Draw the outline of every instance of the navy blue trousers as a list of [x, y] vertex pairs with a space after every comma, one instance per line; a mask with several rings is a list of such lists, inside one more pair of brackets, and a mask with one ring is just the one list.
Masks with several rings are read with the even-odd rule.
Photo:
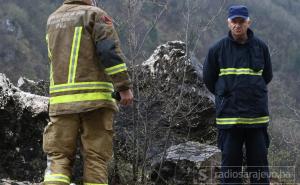
[[[228, 129], [219, 129], [218, 138], [218, 146], [222, 152], [221, 176], [219, 176], [221, 179], [221, 184], [231, 185], [232, 184], [236, 185], [243, 184], [242, 181], [243, 177], [250, 177], [251, 185], [269, 185], [269, 171], [267, 155], [270, 142], [269, 137], [267, 132], [267, 128], [232, 128]], [[242, 173], [243, 159], [243, 145], [245, 145], [246, 150], [247, 172], [249, 173]]]

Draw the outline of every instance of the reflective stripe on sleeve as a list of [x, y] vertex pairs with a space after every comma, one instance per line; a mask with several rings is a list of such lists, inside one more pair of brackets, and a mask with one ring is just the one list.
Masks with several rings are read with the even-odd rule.
[[112, 67], [106, 68], [105, 71], [108, 75], [112, 75], [116, 74], [120, 72], [126, 71], [127, 69], [126, 65], [127, 64], [123, 63]]

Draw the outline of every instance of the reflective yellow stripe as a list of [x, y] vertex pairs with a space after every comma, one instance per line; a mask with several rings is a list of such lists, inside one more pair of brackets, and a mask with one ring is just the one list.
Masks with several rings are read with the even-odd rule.
[[230, 75], [257, 75], [261, 76], [263, 71], [264, 70], [261, 70], [257, 72], [256, 72], [253, 70], [249, 68], [222, 68], [224, 69], [220, 69], [220, 73], [221, 72], [219, 75], [219, 76]]
[[113, 75], [117, 73], [122, 72], [127, 70], [126, 64], [124, 63], [108, 68], [106, 68], [105, 71], [108, 75]]
[[216, 120], [217, 124], [253, 124], [266, 123], [270, 121], [270, 120], [269, 116], [264, 116], [266, 117], [252, 118], [217, 118]]
[[57, 87], [62, 87], [68, 85], [80, 85], [95, 84], [104, 84], [110, 87], [113, 87], [113, 84], [109, 82], [76, 82], [73, 84], [58, 84], [50, 87], [50, 88]]
[[217, 118], [217, 120], [225, 121], [228, 120], [249, 120], [253, 121], [251, 120], [264, 119], [269, 119], [269, 116], [263, 116], [265, 117], [251, 118]]
[[218, 76], [231, 75], [246, 75], [261, 76], [262, 74], [262, 72], [225, 72], [227, 73], [222, 73]]
[[53, 84], [54, 86], [53, 76], [52, 61], [52, 55], [50, 50], [49, 41], [49, 36], [50, 35], [46, 34], [46, 39], [48, 52], [48, 56], [51, 62], [50, 63], [50, 85]]
[[220, 71], [234, 70], [248, 70], [251, 68], [221, 68]]
[[50, 86], [53, 86], [54, 85], [53, 72], [53, 66], [51, 61], [50, 66]]
[[115, 102], [115, 99], [112, 98], [111, 93], [97, 92], [95, 93], [86, 93], [78, 94], [66, 95], [51, 97], [50, 99], [50, 103], [51, 105], [56, 104], [65, 103], [69, 103], [83, 101], [88, 101], [105, 100]]
[[82, 31], [82, 27], [75, 27], [75, 30], [73, 38], [71, 53], [70, 57], [69, 68], [68, 83], [73, 83], [75, 79], [76, 73], [77, 64], [78, 60], [78, 55], [80, 46]]
[[84, 90], [89, 90], [100, 89], [107, 90], [112, 92], [113, 91], [113, 87], [112, 83], [106, 82], [76, 82], [78, 83], [67, 84], [63, 84], [50, 86], [50, 93], [63, 92], [69, 91]]
[[46, 39], [48, 52], [48, 56], [50, 60], [52, 60], [52, 56], [49, 45], [49, 36], [50, 35], [46, 34]]
[[44, 182], [54, 181], [59, 182], [63, 182], [68, 184], [70, 183], [70, 179], [69, 177], [62, 174], [53, 174], [49, 175], [45, 175], [44, 180]]
[[109, 184], [105, 184], [93, 183], [84, 183], [84, 185], [107, 185]]

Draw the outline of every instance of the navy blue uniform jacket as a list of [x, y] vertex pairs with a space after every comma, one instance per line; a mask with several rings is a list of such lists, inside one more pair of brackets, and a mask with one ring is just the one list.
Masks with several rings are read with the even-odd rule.
[[234, 40], [230, 31], [228, 36], [222, 39], [210, 48], [204, 64], [203, 75], [203, 80], [209, 91], [215, 95], [216, 113], [216, 122], [218, 128], [247, 127], [267, 127], [269, 120], [267, 85], [272, 80], [272, 69], [268, 47], [265, 43], [256, 37], [250, 29], [247, 30], [248, 38], [247, 43], [241, 44]]

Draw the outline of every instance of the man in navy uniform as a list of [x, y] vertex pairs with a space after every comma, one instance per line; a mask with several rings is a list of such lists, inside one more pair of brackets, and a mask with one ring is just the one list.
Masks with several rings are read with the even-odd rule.
[[223, 175], [221, 179], [222, 184], [242, 184], [242, 180], [241, 176], [243, 157], [243, 146], [245, 143], [248, 175], [250, 176], [251, 184], [269, 184], [269, 172], [267, 155], [269, 144], [269, 137], [267, 131], [267, 127], [270, 120], [269, 116], [268, 105], [267, 84], [272, 80], [272, 69], [269, 51], [267, 45], [255, 36], [253, 32], [249, 27], [251, 22], [249, 16], [248, 10], [246, 6], [238, 5], [229, 7], [228, 21], [229, 34], [210, 48], [204, 64], [203, 78], [208, 89], [215, 95], [216, 113], [216, 120], [218, 131], [218, 146], [222, 152], [222, 164], [221, 171]]

